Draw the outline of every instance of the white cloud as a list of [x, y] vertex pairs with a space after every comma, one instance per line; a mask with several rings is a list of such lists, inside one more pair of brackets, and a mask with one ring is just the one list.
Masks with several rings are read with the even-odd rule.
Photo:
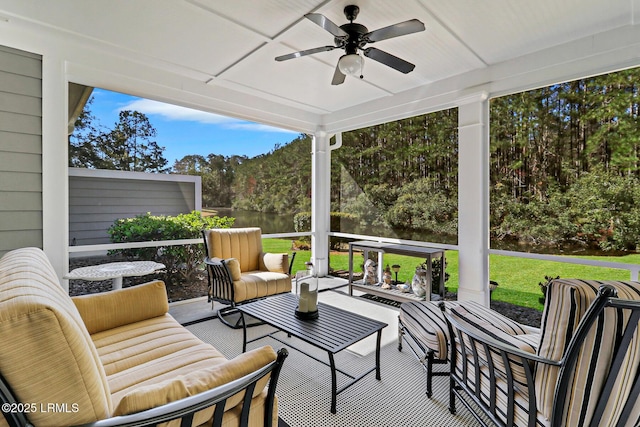
[[265, 132], [288, 133], [294, 134], [299, 132], [290, 131], [283, 129], [277, 128], [267, 125], [249, 122], [237, 121], [237, 122], [228, 124], [227, 127], [231, 129], [246, 130], [250, 131]]
[[168, 120], [187, 121], [209, 124], [219, 125], [229, 129], [233, 129], [264, 132], [296, 133], [287, 130], [281, 129], [266, 125], [244, 121], [216, 114], [179, 106], [146, 99], [140, 99], [131, 102], [118, 109], [119, 111], [128, 110], [133, 110], [138, 111], [147, 115], [158, 115]]

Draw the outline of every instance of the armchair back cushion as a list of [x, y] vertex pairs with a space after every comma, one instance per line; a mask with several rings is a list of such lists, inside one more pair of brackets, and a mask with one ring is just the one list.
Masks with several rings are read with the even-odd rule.
[[[620, 299], [640, 300], [640, 283], [634, 282], [605, 281], [570, 279], [556, 279], [547, 288], [546, 301], [542, 322], [542, 335], [538, 352], [539, 356], [558, 361], [564, 353], [580, 321], [595, 298], [599, 287], [604, 283], [614, 286]], [[622, 319], [616, 310], [608, 308], [591, 329], [582, 346], [573, 375], [576, 380], [567, 391], [567, 408], [561, 412], [565, 415], [562, 425], [587, 425], [591, 419], [596, 400], [604, 386], [604, 378], [611, 364], [619, 335], [616, 331], [629, 319]], [[640, 361], [640, 338], [636, 335], [631, 348], [636, 350], [627, 354], [620, 372], [624, 372], [614, 389], [599, 425], [614, 425], [630, 392], [629, 387], [638, 372]], [[559, 369], [553, 366], [539, 365], [535, 377], [538, 409], [546, 418], [551, 417], [552, 406]]]
[[219, 258], [223, 259], [234, 258], [238, 260], [240, 264], [240, 270], [243, 272], [260, 270], [260, 259], [262, 252], [262, 244], [261, 229], [257, 227], [251, 227], [249, 228], [225, 229], [216, 229], [206, 230], [205, 234], [207, 241], [208, 256], [211, 258]]
[[[112, 409], [109, 387], [98, 353], [76, 307], [59, 283], [55, 271], [42, 251], [36, 248], [25, 248], [9, 252], [0, 261], [0, 336], [4, 337], [0, 350], [0, 365], [4, 378], [12, 387], [12, 391], [21, 402], [46, 407], [47, 403], [66, 404], [70, 411], [52, 416], [45, 411], [38, 410], [28, 414], [30, 421], [36, 426], [54, 426], [82, 424], [109, 417]], [[4, 418], [0, 416], [0, 425], [6, 425]]]

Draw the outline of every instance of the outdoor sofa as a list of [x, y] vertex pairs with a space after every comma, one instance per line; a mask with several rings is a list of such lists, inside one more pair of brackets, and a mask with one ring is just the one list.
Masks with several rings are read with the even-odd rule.
[[43, 251], [35, 248], [24, 248], [7, 253], [0, 261], [0, 335], [3, 341], [0, 347], [0, 393], [4, 418], [0, 416], [0, 425], [67, 426], [89, 423], [94, 426], [131, 425], [154, 425], [173, 419], [168, 425], [233, 425], [266, 426], [277, 425], [277, 401], [274, 388], [287, 350], [276, 352], [267, 345], [228, 360], [212, 346], [201, 341], [169, 315], [166, 290], [163, 282], [156, 281], [115, 291], [71, 298], [61, 286], [53, 269]]
[[[405, 338], [427, 369], [428, 394], [431, 394], [431, 377], [439, 373], [450, 376], [449, 397], [450, 412], [456, 413], [456, 401], [463, 403], [481, 424], [504, 426], [640, 426], [640, 340], [638, 328], [640, 320], [640, 282], [555, 279], [548, 286], [540, 330], [517, 323], [482, 305], [471, 302], [414, 302], [401, 304], [399, 346]], [[449, 370], [433, 371], [433, 364], [449, 363]]]

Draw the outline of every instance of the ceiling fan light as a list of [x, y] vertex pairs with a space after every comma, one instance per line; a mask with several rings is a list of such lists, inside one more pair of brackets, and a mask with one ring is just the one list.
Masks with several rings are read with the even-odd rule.
[[341, 72], [346, 75], [357, 76], [361, 74], [363, 63], [363, 59], [360, 55], [356, 54], [348, 54], [341, 57], [338, 62], [338, 67]]

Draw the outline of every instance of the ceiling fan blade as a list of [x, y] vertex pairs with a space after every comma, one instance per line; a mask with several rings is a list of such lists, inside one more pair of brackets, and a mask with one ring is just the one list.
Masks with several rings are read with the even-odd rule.
[[334, 85], [339, 85], [343, 83], [345, 81], [346, 75], [341, 72], [338, 65], [337, 64], [335, 70], [331, 84]]
[[426, 30], [424, 24], [420, 21], [416, 19], [410, 20], [372, 31], [364, 35], [363, 38], [369, 42], [375, 42], [387, 39], [418, 32]]
[[363, 50], [364, 55], [383, 64], [395, 69], [405, 74], [411, 72], [415, 67], [415, 65], [393, 55], [378, 49], [374, 48], [368, 48]]
[[304, 15], [305, 17], [321, 27], [336, 37], [340, 38], [344, 38], [348, 37], [348, 33], [343, 30], [336, 24], [321, 14], [315, 13], [311, 13]]
[[284, 55], [276, 57], [275, 60], [278, 61], [283, 61], [291, 59], [298, 58], [304, 56], [321, 52], [330, 51], [336, 48], [336, 46], [325, 46], [321, 47], [305, 50]]

